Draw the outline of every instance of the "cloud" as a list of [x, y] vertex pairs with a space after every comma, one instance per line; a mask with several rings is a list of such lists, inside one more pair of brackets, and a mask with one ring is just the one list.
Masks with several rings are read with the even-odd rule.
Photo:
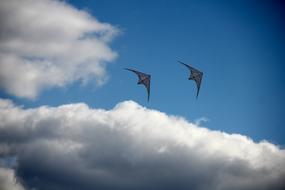
[[5, 0], [0, 2], [0, 87], [15, 96], [34, 99], [42, 90], [53, 87], [61, 87], [76, 81], [81, 81], [85, 83], [91, 79], [95, 79], [97, 85], [101, 85], [108, 79], [105, 69], [107, 62], [113, 61], [118, 54], [112, 50], [109, 45], [113, 38], [118, 33], [118, 29], [107, 23], [100, 22], [85, 11], [77, 9], [62, 1], [52, 0]]
[[187, 121], [183, 118], [166, 114], [158, 111], [145, 108], [132, 101], [127, 101], [120, 103], [111, 110], [93, 109], [82, 103], [65, 105], [54, 107], [43, 106], [31, 109], [25, 109], [17, 106], [7, 100], [0, 100], [0, 151], [0, 157], [4, 159], [12, 156], [16, 158], [15, 171], [17, 177], [27, 189], [88, 189], [189, 189], [202, 190], [206, 189], [219, 190], [236, 189], [240, 190], [285, 189], [285, 150], [268, 142], [264, 141], [258, 143], [254, 142], [248, 137], [237, 134], [229, 134], [200, 127]]
[[205, 117], [201, 117], [201, 118], [196, 119], [194, 123], [195, 125], [199, 126], [203, 123], [211, 121], [209, 119]]
[[13, 169], [5, 168], [0, 167], [0, 189], [3, 190], [24, 190], [24, 189], [21, 184], [16, 182], [16, 177], [15, 179], [14, 171]]

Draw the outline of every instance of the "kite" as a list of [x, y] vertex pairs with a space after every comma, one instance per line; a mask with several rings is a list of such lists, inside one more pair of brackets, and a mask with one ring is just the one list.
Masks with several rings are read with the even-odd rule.
[[148, 100], [149, 102], [150, 90], [150, 85], [151, 75], [144, 73], [131, 69], [125, 68], [127, 70], [134, 72], [136, 75], [137, 73], [138, 79], [137, 85], [138, 84], [143, 84], [146, 88], [148, 95]]
[[180, 63], [185, 66], [189, 69], [191, 73], [190, 74], [190, 78], [189, 76], [188, 80], [194, 80], [196, 82], [197, 88], [197, 92], [196, 99], [198, 96], [202, 80], [203, 74], [204, 73], [196, 69], [191, 66], [180, 61], [177, 61]]

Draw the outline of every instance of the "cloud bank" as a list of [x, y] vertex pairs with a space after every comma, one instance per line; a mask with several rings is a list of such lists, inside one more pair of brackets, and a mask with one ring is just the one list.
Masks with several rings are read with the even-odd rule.
[[[180, 117], [169, 115], [158, 111], [145, 108], [132, 101], [127, 101], [120, 103], [111, 110], [93, 109], [82, 103], [65, 105], [57, 107], [50, 107], [44, 106], [32, 109], [26, 109], [16, 106], [11, 101], [1, 99], [0, 104], [0, 156], [3, 161], [10, 157], [15, 157], [13, 164], [2, 164], [0, 172], [0, 182], [5, 175], [11, 179], [7, 182], [19, 182], [14, 184], [18, 190], [23, 186], [27, 189], [39, 189], [43, 190], [54, 189], [91, 189], [164, 189], [226, 190], [230, 189], [246, 190], [285, 189], [285, 150], [265, 141], [255, 143], [250, 138], [236, 134], [228, 134], [217, 131], [212, 131], [189, 122]], [[2, 171], [9, 169], [8, 174], [4, 175]], [[3, 184], [0, 183], [0, 189], [4, 189]], [[14, 173], [16, 180], [12, 179]]]
[[61, 87], [76, 81], [81, 81], [84, 83], [91, 79], [95, 79], [97, 85], [101, 85], [106, 81], [107, 77], [105, 69], [106, 63], [114, 60], [117, 55], [109, 46], [114, 36], [118, 33], [118, 29], [109, 24], [100, 22], [85, 11], [79, 10], [62, 1], [50, 0], [4, 0], [0, 2], [0, 87], [8, 93], [20, 97], [34, 99], [44, 89], [55, 87]]
[[16, 180], [14, 173], [14, 170], [7, 168], [1, 168], [0, 166], [0, 189], [3, 190], [24, 190], [24, 189], [21, 184], [19, 184]]

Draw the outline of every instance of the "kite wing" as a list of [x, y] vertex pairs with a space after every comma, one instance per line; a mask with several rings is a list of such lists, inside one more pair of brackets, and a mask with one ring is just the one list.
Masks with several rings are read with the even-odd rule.
[[137, 73], [138, 79], [138, 84], [143, 84], [146, 88], [148, 95], [148, 100], [149, 102], [150, 92], [150, 83], [151, 75], [144, 73], [131, 69], [125, 68], [127, 70], [134, 72], [136, 75]]
[[196, 75], [198, 76], [194, 79], [196, 83], [197, 87], [197, 93], [196, 98], [198, 98], [199, 93], [202, 80], [203, 75], [202, 71], [199, 75]]
[[150, 75], [148, 80], [144, 80], [143, 83], [145, 86], [147, 90], [148, 96], [148, 100], [149, 102], [150, 92], [150, 84], [151, 80], [150, 82], [151, 77]]
[[196, 69], [191, 66], [180, 61], [178, 61], [179, 63], [185, 66], [190, 70], [191, 74], [195, 72], [197, 72], [202, 73], [200, 71]]
[[189, 69], [191, 74], [190, 75], [189, 80], [194, 80], [196, 84], [197, 88], [197, 93], [196, 98], [197, 98], [199, 93], [202, 80], [203, 74], [204, 73], [196, 69], [191, 66], [180, 61], [177, 61], [180, 63], [185, 66]]

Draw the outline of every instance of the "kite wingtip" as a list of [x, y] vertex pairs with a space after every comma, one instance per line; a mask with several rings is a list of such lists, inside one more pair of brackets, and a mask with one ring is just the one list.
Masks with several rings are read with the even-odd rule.
[[197, 101], [198, 97], [199, 94], [196, 95], [196, 99]]

